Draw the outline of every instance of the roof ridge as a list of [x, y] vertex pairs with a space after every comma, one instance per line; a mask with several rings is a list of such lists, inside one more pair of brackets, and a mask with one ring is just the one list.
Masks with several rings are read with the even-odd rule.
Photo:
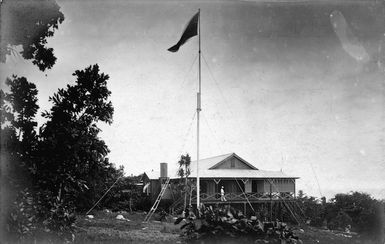
[[[200, 158], [200, 160], [204, 160], [209, 159], [220, 157], [227, 155], [229, 155], [229, 156], [236, 153], [233, 152], [231, 153], [230, 153], [219, 155], [206, 158]], [[196, 160], [195, 160], [193, 161], [198, 161]]]

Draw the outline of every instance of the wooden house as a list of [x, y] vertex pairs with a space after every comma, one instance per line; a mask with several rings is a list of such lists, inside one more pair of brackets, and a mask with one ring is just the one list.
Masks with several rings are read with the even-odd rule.
[[[262, 170], [257, 168], [234, 153], [199, 160], [200, 194], [200, 201], [205, 204], [221, 203], [221, 197], [220, 188], [224, 187], [226, 202], [229, 203], [247, 203], [245, 202], [256, 203], [274, 201], [290, 200], [294, 199], [296, 190], [295, 181], [300, 177], [289, 176], [281, 171], [270, 171]], [[161, 189], [161, 187], [167, 177], [167, 170], [162, 173], [162, 177], [158, 172], [152, 172], [147, 174], [151, 181], [150, 193], [155, 200]], [[180, 200], [173, 193], [173, 186], [181, 179], [176, 176], [170, 176], [170, 185], [161, 199], [169, 199], [176, 202]], [[196, 161], [192, 161], [190, 167], [191, 173], [189, 177], [190, 181], [196, 182]], [[191, 195], [193, 205], [196, 200], [196, 191]]]

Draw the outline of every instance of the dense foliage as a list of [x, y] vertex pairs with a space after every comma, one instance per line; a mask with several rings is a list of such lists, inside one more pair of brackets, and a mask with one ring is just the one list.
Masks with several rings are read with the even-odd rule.
[[[26, 78], [13, 76], [12, 79], [7, 79], [6, 83], [10, 88], [10, 93], [5, 93], [0, 89], [1, 121], [1, 159], [2, 163], [1, 192], [2, 199], [1, 226], [1, 233], [12, 233], [21, 238], [31, 235], [36, 227], [35, 222], [42, 217], [38, 213], [39, 206], [36, 203], [41, 201], [35, 201], [33, 194], [34, 189], [31, 188], [31, 183], [34, 177], [34, 166], [36, 162], [38, 139], [36, 135], [35, 128], [37, 123], [33, 120], [38, 108], [37, 101], [37, 90], [35, 85], [28, 82]], [[5, 226], [8, 229], [4, 230]]]
[[355, 231], [361, 234], [369, 236], [375, 239], [379, 239], [384, 238], [385, 232], [385, 225], [384, 221], [385, 217], [385, 202], [374, 199], [369, 194], [358, 192], [352, 192], [347, 194], [338, 194], [333, 198], [327, 202], [325, 198], [318, 200], [313, 197], [308, 197], [303, 194], [299, 194], [298, 200], [302, 209], [309, 221], [309, 225], [328, 228], [334, 230], [348, 230]]
[[60, 8], [54, 0], [3, 0], [1, 3], [1, 23], [0, 62], [6, 62], [6, 55], [14, 54], [18, 53], [19, 45], [22, 49], [21, 54], [23, 58], [30, 60], [31, 59], [33, 64], [37, 65], [41, 71], [52, 68], [56, 61], [56, 57], [54, 56], [53, 49], [46, 46], [48, 38], [54, 35], [54, 30], [58, 29], [58, 25], [64, 21], [64, 14], [59, 10]]
[[100, 122], [112, 123], [113, 106], [109, 100], [110, 92], [107, 88], [108, 75], [99, 72], [98, 64], [72, 74], [76, 77], [75, 85], [68, 85], [65, 89], [61, 89], [50, 98], [53, 103], [51, 110], [42, 114], [48, 121], [39, 128], [39, 134], [36, 133], [37, 122], [33, 119], [38, 111], [36, 86], [23, 77], [14, 76], [5, 82], [9, 87], [9, 94], [0, 89], [1, 121], [1, 151], [2, 161], [6, 162], [6, 166], [2, 168], [2, 196], [6, 196], [6, 201], [2, 201], [3, 205], [10, 206], [6, 209], [2, 208], [2, 220], [10, 241], [31, 240], [36, 240], [40, 237], [53, 241], [62, 240], [71, 240], [74, 220], [74, 211], [90, 208], [93, 204], [115, 180], [123, 175], [123, 169], [118, 169], [106, 158], [108, 151], [106, 144], [97, 136], [100, 131], [96, 124]]
[[107, 81], [109, 77], [103, 73], [99, 74], [99, 69], [98, 65], [93, 65], [82, 71], [76, 71], [73, 75], [77, 78], [75, 85], [67, 85], [66, 89], [61, 89], [49, 99], [53, 102], [53, 106], [49, 112], [44, 112], [43, 116], [49, 120], [40, 129], [40, 134], [41, 140], [40, 147], [43, 157], [40, 163], [39, 171], [48, 178], [44, 183], [44, 187], [52, 191], [56, 191], [62, 200], [72, 199], [76, 205], [85, 203], [79, 200], [85, 195], [92, 201], [96, 200], [98, 185], [107, 178], [108, 170], [110, 164], [106, 156], [109, 151], [104, 141], [100, 140], [98, 136], [100, 130], [97, 126], [98, 122], [112, 123], [113, 108], [111, 102], [107, 100], [111, 93], [107, 88]]
[[207, 239], [217, 243], [226, 238], [234, 238], [234, 240], [239, 240], [239, 238], [247, 242], [262, 243], [282, 243], [281, 240], [285, 241], [285, 243], [297, 243], [298, 237], [294, 235], [291, 229], [284, 223], [278, 221], [272, 222], [261, 222], [257, 217], [248, 218], [240, 211], [226, 205], [227, 206], [207, 207], [203, 206], [201, 209], [201, 218], [197, 219], [192, 213], [186, 213], [185, 217], [178, 218], [174, 224], [179, 224], [183, 219], [184, 223], [181, 227], [183, 236], [189, 240], [194, 239]]
[[[376, 200], [366, 193], [354, 192], [346, 194], [337, 194], [334, 198], [327, 202], [325, 198], [317, 199], [313, 197], [309, 197], [301, 192], [297, 200], [308, 221], [301, 222], [294, 233], [304, 232], [312, 235], [312, 228], [307, 225], [322, 227], [326, 233], [333, 233], [337, 236], [345, 236], [370, 243], [383, 243], [385, 240], [385, 202]], [[225, 237], [236, 238], [241, 238], [247, 242], [251, 240], [256, 242], [261, 239], [263, 244], [267, 239], [271, 243], [280, 243], [279, 240], [284, 240], [289, 243], [297, 243], [297, 239], [291, 230], [287, 225], [281, 222], [275, 212], [272, 216], [278, 219], [273, 218], [273, 222], [266, 219], [259, 209], [249, 218], [243, 215], [242, 211], [234, 209], [228, 205], [212, 206], [207, 207], [203, 206], [200, 211], [201, 218], [196, 218], [195, 214], [188, 210], [184, 216], [177, 219], [176, 224], [183, 223], [181, 227], [182, 235], [189, 240], [194, 239], [206, 239], [218, 242]], [[292, 224], [297, 225], [294, 221]]]

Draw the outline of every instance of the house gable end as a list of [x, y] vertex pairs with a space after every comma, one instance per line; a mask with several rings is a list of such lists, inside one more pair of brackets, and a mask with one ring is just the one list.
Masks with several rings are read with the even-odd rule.
[[226, 158], [209, 168], [210, 170], [217, 169], [249, 169], [258, 170], [258, 169], [234, 153], [233, 153]]

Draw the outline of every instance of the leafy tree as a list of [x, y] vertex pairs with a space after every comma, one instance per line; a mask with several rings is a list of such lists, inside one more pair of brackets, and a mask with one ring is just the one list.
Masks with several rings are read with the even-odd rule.
[[37, 137], [35, 129], [37, 123], [34, 119], [39, 107], [37, 104], [37, 96], [38, 92], [35, 85], [27, 81], [26, 77], [21, 77], [13, 76], [12, 79], [7, 78], [6, 83], [10, 88], [10, 94], [6, 95], [6, 100], [10, 103], [13, 109], [14, 115], [11, 124], [17, 132], [18, 141], [20, 141], [20, 145], [18, 149], [18, 153], [22, 159], [23, 163], [29, 165], [26, 167], [34, 167], [31, 164], [33, 160], [33, 155], [36, 150], [37, 144]]
[[75, 219], [70, 214], [71, 211], [68, 206], [60, 202], [53, 196], [51, 192], [41, 188], [41, 181], [44, 180], [44, 175], [38, 174], [37, 167], [41, 159], [41, 155], [38, 149], [38, 138], [36, 134], [35, 128], [37, 124], [34, 119], [38, 109], [37, 100], [37, 90], [35, 85], [27, 81], [26, 77], [20, 77], [14, 76], [10, 79], [6, 79], [6, 83], [10, 89], [10, 93], [5, 93], [1, 90], [1, 110], [2, 114], [1, 125], [1, 154], [7, 166], [2, 169], [2, 196], [7, 196], [7, 199], [2, 198], [2, 204], [9, 207], [6, 209], [2, 208], [2, 214], [1, 218], [5, 223], [1, 224], [7, 228], [0, 234], [12, 243], [22, 241], [38, 241], [38, 236], [54, 241], [62, 238], [71, 231], [71, 225]]
[[49, 112], [43, 113], [43, 116], [48, 119], [47, 123], [41, 128], [41, 139], [40, 150], [44, 156], [39, 167], [38, 171], [45, 176], [44, 187], [56, 193], [57, 197], [64, 201], [69, 200], [80, 199], [80, 195], [84, 193], [90, 194], [92, 202], [96, 199], [99, 179], [105, 179], [105, 174], [110, 165], [109, 161], [106, 157], [109, 151], [105, 142], [98, 137], [100, 130], [97, 125], [98, 122], [112, 123], [113, 108], [111, 103], [108, 99], [111, 93], [107, 87], [107, 81], [109, 76], [99, 72], [99, 65], [92, 65], [81, 71], [78, 70], [73, 74], [76, 78], [75, 85], [67, 85], [66, 89], [59, 89], [49, 100], [53, 102], [53, 106]]
[[58, 25], [63, 22], [64, 16], [55, 0], [3, 0], [1, 3], [1, 23], [0, 62], [6, 62], [6, 55], [14, 54], [17, 53], [18, 46], [22, 47], [21, 56], [29, 61], [31, 59], [33, 64], [37, 65], [41, 71], [52, 68], [56, 61], [52, 48], [46, 47], [47, 42], [47, 38], [53, 36], [55, 29], [58, 29]]
[[349, 194], [337, 194], [332, 201], [334, 204], [334, 211], [342, 211], [348, 215], [352, 220], [352, 228], [359, 232], [363, 233], [367, 233], [376, 236], [382, 231], [377, 228], [382, 225], [381, 224], [380, 216], [383, 215], [383, 207], [380, 202], [372, 198], [369, 194], [358, 192], [352, 192]]
[[[1, 220], [5, 221], [9, 215], [11, 217], [7, 223], [8, 233], [13, 233], [20, 237], [31, 236], [34, 231], [38, 205], [34, 205], [34, 200], [35, 196], [30, 192], [34, 189], [31, 185], [33, 178], [34, 170], [34, 162], [36, 162], [37, 137], [35, 130], [37, 124], [33, 119], [38, 110], [37, 99], [37, 90], [35, 85], [27, 81], [25, 77], [12, 76], [6, 80], [6, 84], [10, 87], [10, 93], [5, 93], [0, 89], [1, 121], [1, 150], [2, 160], [6, 166], [2, 168], [2, 196], [7, 196], [7, 198], [2, 198], [2, 204], [8, 208], [2, 208]], [[17, 207], [11, 207], [12, 203], [17, 205]], [[5, 226], [4, 222], [1, 226]]]
[[[94, 203], [94, 199], [104, 193], [105, 188], [123, 174], [123, 169], [117, 170], [114, 165], [110, 163], [106, 157], [108, 149], [104, 142], [97, 137], [100, 130], [96, 124], [100, 122], [112, 123], [113, 106], [108, 99], [111, 93], [107, 88], [108, 75], [99, 72], [99, 65], [93, 65], [81, 71], [75, 71], [74, 75], [77, 79], [74, 85], [68, 85], [65, 89], [61, 89], [49, 99], [54, 103], [51, 110], [42, 114], [49, 120], [40, 129], [39, 136], [35, 130], [37, 123], [33, 120], [38, 109], [36, 85], [28, 82], [26, 78], [14, 76], [5, 83], [11, 88], [9, 93], [0, 90], [1, 125], [1, 160], [7, 163], [1, 170], [2, 196], [8, 196], [7, 204], [2, 197], [2, 206], [11, 206], [10, 201], [14, 207], [10, 209], [1, 208], [2, 214], [1, 218], [3, 222], [7, 219], [7, 233], [11, 235], [11, 242], [22, 241], [38, 241], [40, 236], [51, 241], [68, 240], [73, 229], [75, 205], [84, 208]], [[10, 192], [15, 193], [10, 197]], [[89, 197], [87, 202], [84, 197]]]
[[334, 216], [331, 220], [328, 225], [328, 228], [333, 229], [340, 229], [342, 230], [349, 225], [351, 225], [353, 220], [352, 219], [347, 213], [342, 210], [339, 210], [336, 216]]
[[190, 188], [188, 184], [188, 176], [189, 176], [191, 171], [190, 170], [191, 159], [188, 153], [187, 155], [181, 155], [181, 157], [179, 161], [178, 162], [179, 168], [177, 173], [179, 177], [181, 177], [182, 180], [184, 177], [184, 185], [183, 189], [184, 193], [184, 209], [186, 209], [187, 201], [187, 195], [189, 194], [189, 190]]
[[37, 142], [38, 142], [35, 128], [38, 124], [33, 120], [39, 107], [37, 104], [37, 90], [35, 85], [27, 81], [26, 77], [21, 77], [13, 76], [12, 79], [8, 78], [5, 83], [10, 87], [10, 92], [8, 95], [1, 90], [1, 101], [1, 124], [2, 146], [2, 153], [7, 154], [8, 160], [10, 165], [11, 175], [9, 179], [15, 185], [26, 185], [25, 176], [29, 174], [25, 171], [33, 171], [33, 160], [36, 156]]
[[315, 197], [310, 196], [306, 196], [306, 194], [301, 190], [300, 189], [297, 199], [300, 208], [299, 210], [299, 214], [303, 217], [305, 217], [307, 221], [310, 221], [310, 224], [314, 226], [322, 226], [323, 224], [325, 209], [325, 204], [326, 198], [322, 197], [320, 200], [315, 198]]
[[11, 111], [11, 107], [7, 104], [6, 103], [6, 94], [1, 88], [0, 91], [0, 106], [1, 124], [1, 128], [5, 127], [7, 122], [9, 122], [13, 121], [14, 117]]
[[[89, 182], [92, 182], [92, 186], [81, 194], [79, 194], [76, 200], [77, 206], [76, 206], [78, 210], [89, 210], [91, 206], [95, 204], [106, 192], [112, 185], [113, 187], [108, 193], [98, 204], [95, 209], [111, 208], [111, 205], [116, 206], [122, 206], [119, 202], [121, 199], [120, 194], [120, 187], [123, 181], [124, 169], [123, 167], [116, 168], [114, 164], [108, 162], [110, 161], [106, 157], [105, 162], [105, 168], [100, 168], [94, 179], [89, 178]], [[109, 205], [109, 200], [111, 200], [113, 204]], [[113, 186], [114, 182], [116, 184]]]
[[385, 203], [372, 198], [368, 193], [354, 192], [346, 194], [340, 193], [328, 202], [322, 197], [320, 201], [312, 197], [304, 196], [303, 191], [297, 199], [307, 218], [311, 220], [310, 225], [317, 226], [323, 225], [326, 221], [328, 228], [344, 230], [349, 225], [351, 225], [353, 231], [356, 231], [373, 239], [379, 240], [385, 235], [385, 231], [383, 228], [383, 219], [385, 215]]

